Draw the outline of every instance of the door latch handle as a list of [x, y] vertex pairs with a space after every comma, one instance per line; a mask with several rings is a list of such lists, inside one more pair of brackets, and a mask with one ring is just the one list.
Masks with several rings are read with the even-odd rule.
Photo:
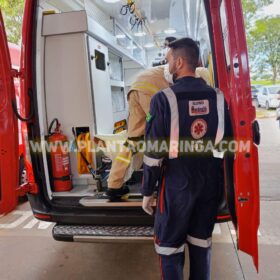
[[241, 203], [248, 202], [249, 200], [249, 198], [245, 197], [238, 197], [238, 201]]

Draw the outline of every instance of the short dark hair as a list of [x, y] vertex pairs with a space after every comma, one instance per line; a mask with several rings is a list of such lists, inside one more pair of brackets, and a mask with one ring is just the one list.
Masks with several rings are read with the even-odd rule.
[[190, 38], [182, 38], [169, 43], [169, 49], [170, 47], [173, 51], [174, 50], [173, 54], [178, 57], [180, 56], [186, 59], [188, 64], [193, 72], [194, 71], [198, 65], [200, 53], [199, 55], [199, 48], [196, 42]]
[[175, 37], [169, 36], [171, 37], [167, 37], [166, 36], [165, 41], [169, 42], [167, 43], [169, 44], [174, 41], [178, 39]]

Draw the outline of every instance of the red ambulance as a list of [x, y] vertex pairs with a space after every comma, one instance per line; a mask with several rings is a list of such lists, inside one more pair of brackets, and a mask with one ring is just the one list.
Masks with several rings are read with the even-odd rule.
[[[259, 132], [255, 109], [252, 105], [248, 59], [241, 0], [163, 1], [149, 1], [149, 5], [136, 4], [132, 6], [130, 1], [125, 5], [119, 1], [90, 1], [68, 0], [31, 0], [26, 1], [22, 34], [22, 44], [21, 63], [19, 71], [12, 70], [11, 61], [2, 16], [0, 20], [0, 130], [1, 159], [0, 164], [1, 198], [5, 196], [4, 188], [15, 186], [18, 181], [18, 121], [11, 105], [16, 97], [13, 79], [19, 76], [21, 93], [24, 97], [24, 109], [22, 115], [27, 118], [28, 138], [36, 147], [32, 146], [31, 155], [34, 177], [29, 179], [27, 186], [29, 199], [35, 218], [57, 223], [53, 230], [54, 238], [58, 240], [91, 242], [117, 240], [151, 240], [153, 219], [144, 213], [141, 207], [141, 200], [137, 195], [137, 186], [141, 180], [141, 176], [135, 176], [135, 197], [119, 203], [111, 203], [98, 198], [106, 180], [106, 170], [103, 156], [94, 152], [85, 155], [94, 170], [100, 172], [100, 176], [95, 180], [84, 166], [84, 161], [79, 152], [69, 151], [69, 158], [61, 150], [56, 160], [56, 170], [66, 166], [65, 175], [59, 178], [55, 178], [46, 147], [50, 134], [55, 133], [63, 139], [74, 140], [72, 129], [76, 139], [88, 139], [113, 132], [116, 124], [124, 119], [126, 110], [125, 93], [131, 84], [132, 73], [136, 73], [149, 66], [149, 61], [158, 55], [160, 42], [169, 34], [179, 37], [188, 36], [199, 42], [202, 63], [210, 72], [213, 86], [218, 87], [222, 90], [230, 107], [231, 123], [235, 139], [250, 141], [250, 152], [238, 151], [232, 156], [224, 159], [223, 173], [225, 178], [222, 182], [225, 191], [220, 213], [217, 218], [219, 222], [232, 220], [237, 233], [238, 248], [252, 256], [256, 268], [258, 268], [259, 189], [258, 154]], [[53, 182], [57, 180], [68, 185], [67, 189], [62, 191], [55, 188]], [[135, 20], [141, 12], [145, 14], [145, 21]]]

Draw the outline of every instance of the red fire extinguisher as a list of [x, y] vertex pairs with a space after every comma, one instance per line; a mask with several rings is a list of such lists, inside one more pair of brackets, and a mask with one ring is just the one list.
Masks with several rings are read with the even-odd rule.
[[[72, 189], [71, 174], [70, 161], [70, 157], [69, 153], [64, 144], [68, 141], [68, 137], [64, 135], [60, 129], [61, 125], [58, 120], [59, 119], [54, 119], [51, 123], [48, 130], [48, 141], [50, 145], [51, 149], [50, 153], [51, 171], [51, 175], [53, 182], [54, 191], [57, 192], [69, 191]], [[56, 128], [52, 132], [53, 126], [56, 122]]]

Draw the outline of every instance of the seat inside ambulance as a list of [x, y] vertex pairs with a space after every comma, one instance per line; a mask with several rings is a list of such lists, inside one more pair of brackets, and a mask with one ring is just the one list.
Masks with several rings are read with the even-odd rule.
[[[95, 0], [39, 0], [37, 5], [36, 48], [36, 91], [41, 140], [46, 140], [59, 123], [61, 131], [70, 143], [70, 161], [71, 187], [66, 191], [57, 191], [54, 187], [54, 179], [52, 175], [52, 166], [49, 153], [46, 148], [42, 150], [47, 190], [50, 199], [59, 201], [65, 199], [76, 200], [84, 206], [90, 206], [101, 205], [103, 193], [107, 186], [107, 180], [114, 153], [105, 153], [101, 146], [110, 145], [110, 141], [117, 139], [121, 143], [125, 140], [128, 112], [127, 93], [136, 75], [143, 70], [160, 64], [164, 59], [165, 51], [163, 44], [166, 37], [172, 36], [179, 38], [189, 36], [199, 43], [202, 66], [208, 69], [210, 74], [210, 82], [214, 86], [214, 76], [211, 47], [206, 14], [203, 1], [191, 0], [143, 0], [139, 1]], [[128, 201], [141, 205], [140, 187], [142, 179], [142, 170], [134, 171], [130, 168], [126, 177], [130, 178], [126, 183], [129, 187], [131, 192]], [[98, 180], [94, 179], [89, 169], [88, 163], [98, 175]], [[80, 150], [76, 148], [81, 140], [85, 145]], [[99, 147], [98, 152], [93, 152], [95, 146]]]

